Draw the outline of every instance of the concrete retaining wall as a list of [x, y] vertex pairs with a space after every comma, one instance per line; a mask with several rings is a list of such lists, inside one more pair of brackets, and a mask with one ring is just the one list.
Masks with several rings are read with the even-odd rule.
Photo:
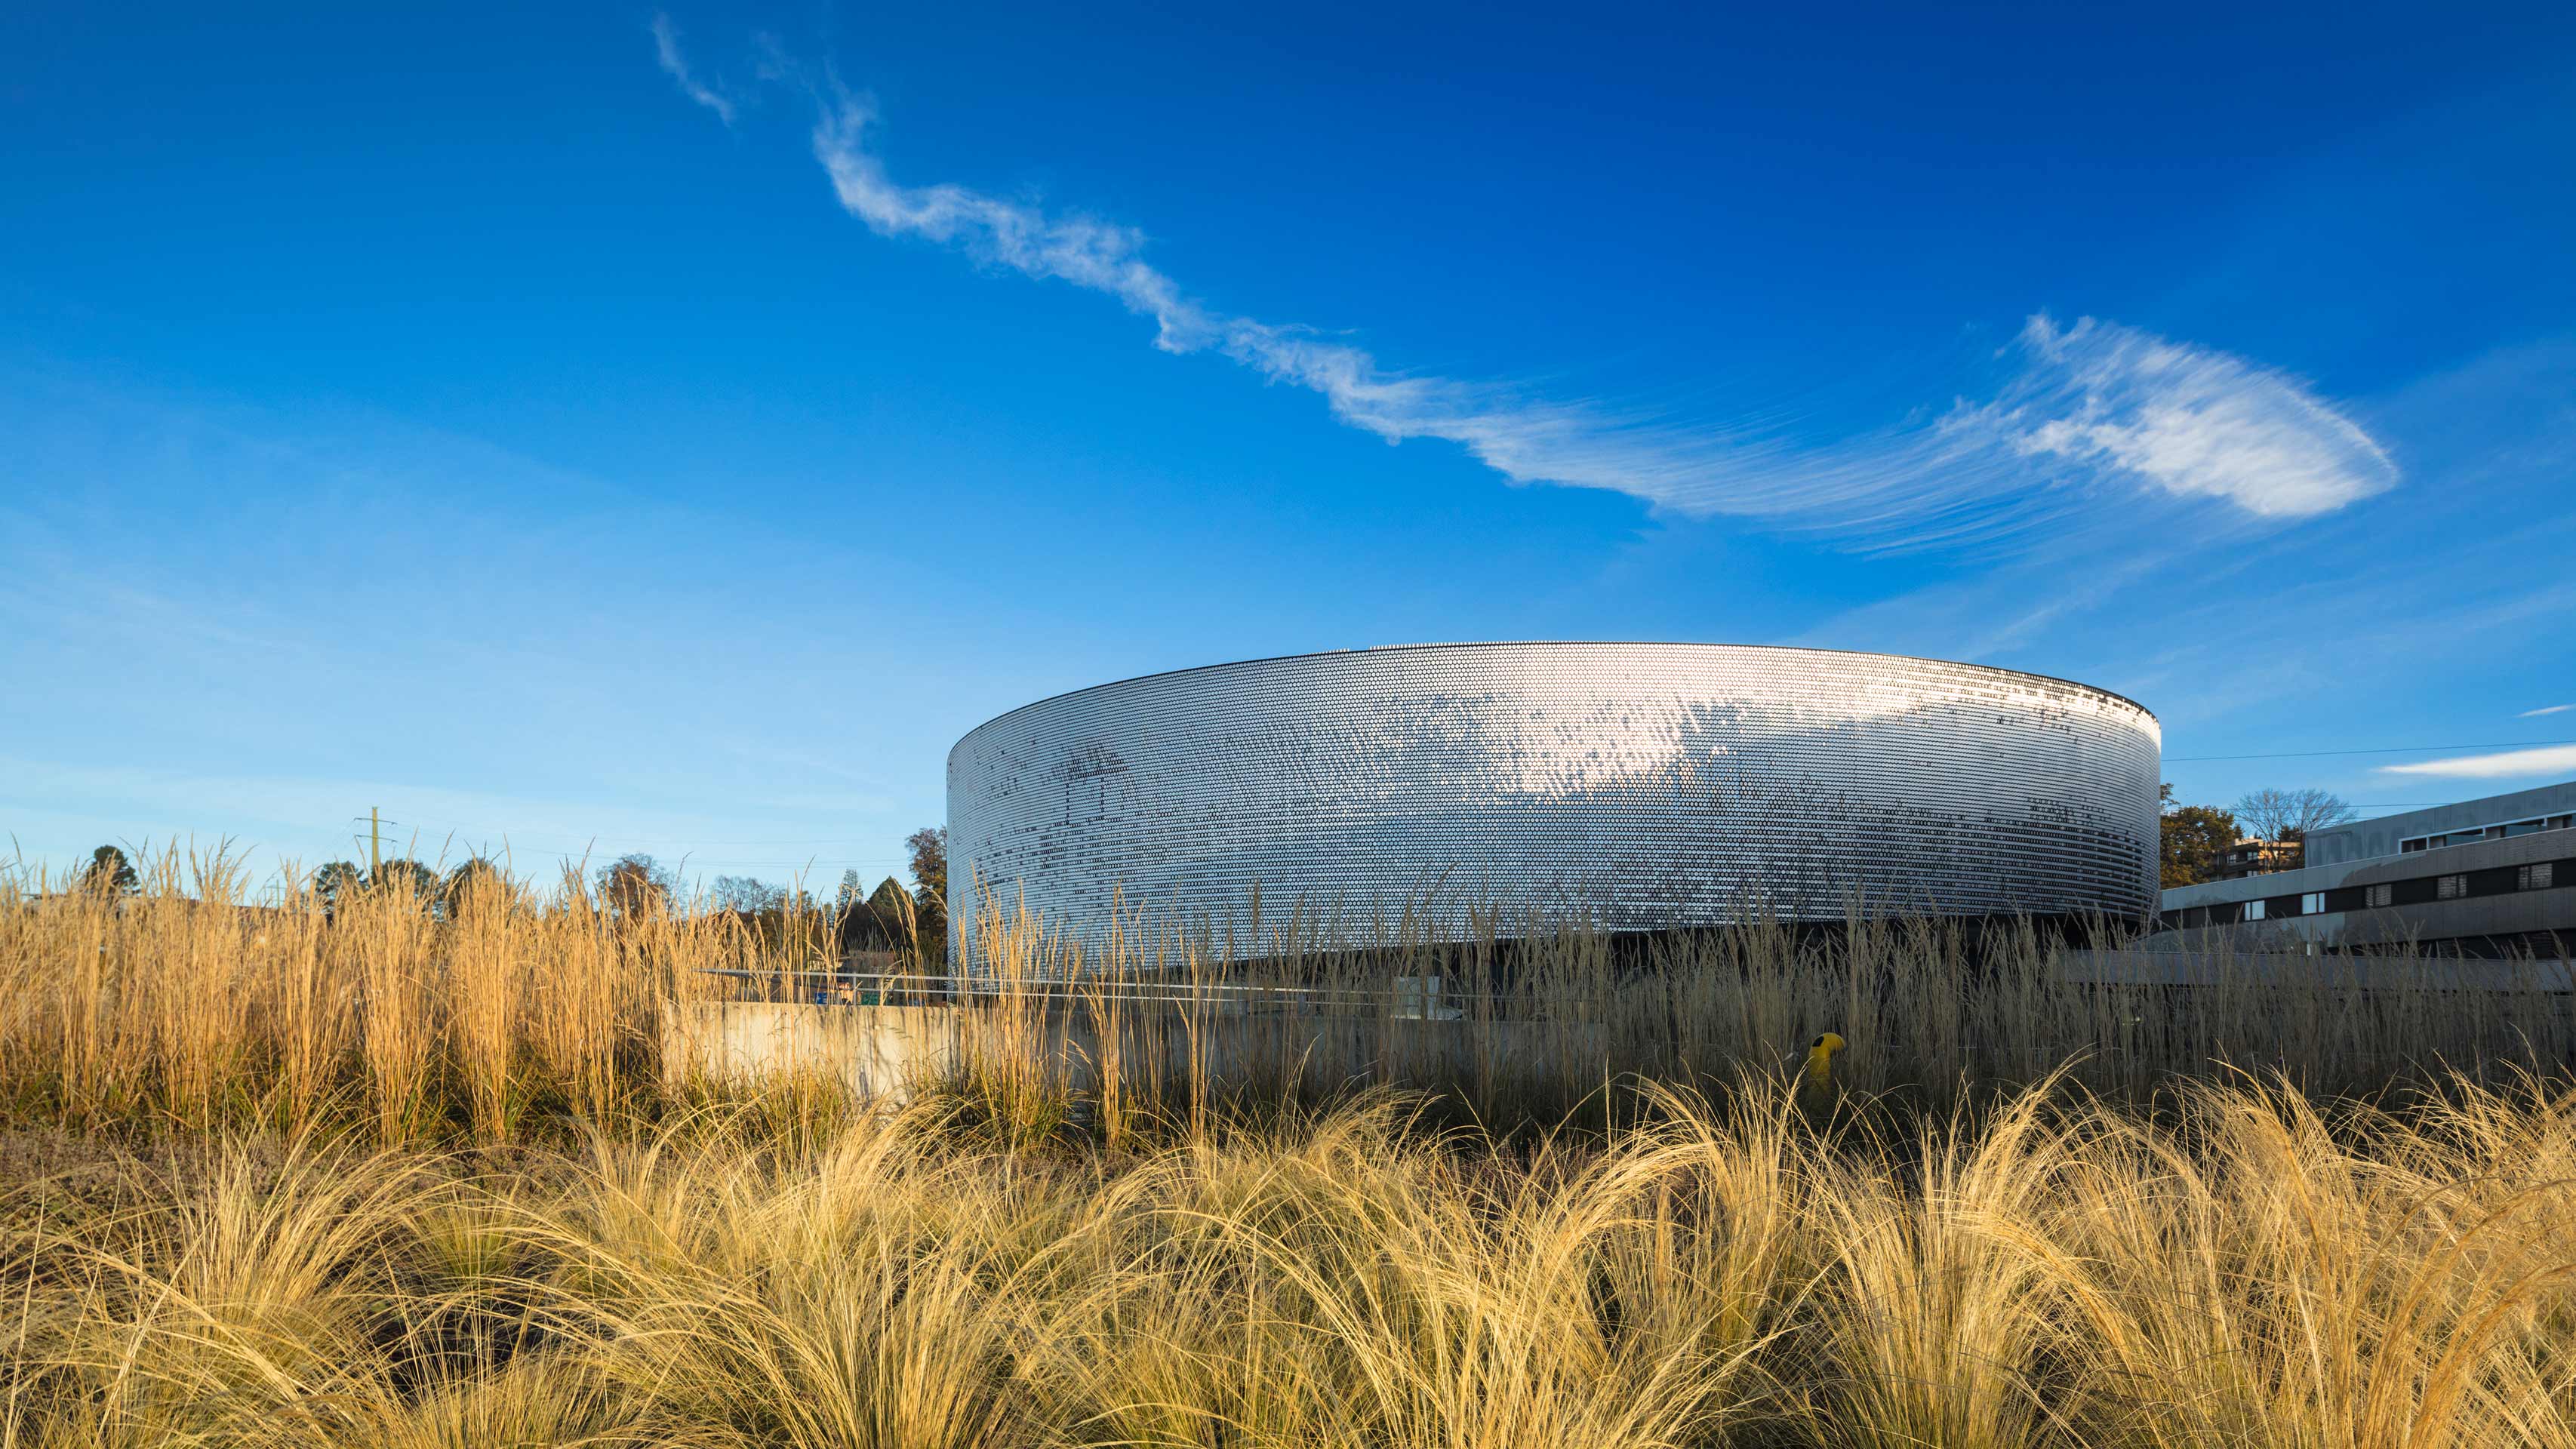
[[672, 1006], [665, 1016], [665, 1070], [676, 1079], [695, 1077], [738, 1083], [785, 1075], [818, 1074], [837, 1076], [855, 1095], [901, 1099], [914, 1083], [946, 1073], [957, 1062], [957, 1008], [942, 1006], [847, 1007], [745, 1002], [705, 1002]]
[[1128, 1022], [1113, 1055], [1103, 1053], [1102, 1035], [1082, 1013], [965, 1006], [854, 1006], [711, 1001], [674, 1007], [665, 1015], [665, 1070], [676, 1080], [695, 1077], [737, 1084], [790, 1075], [835, 1076], [856, 1094], [899, 1101], [920, 1084], [958, 1071], [978, 1041], [1039, 1043], [1076, 1090], [1095, 1090], [1104, 1067], [1114, 1068], [1130, 1092], [1189, 1081], [1195, 1065], [1220, 1084], [1324, 1089], [1356, 1080], [1482, 1080], [1601, 1054], [1600, 1027], [1585, 1022], [1505, 1022], [1293, 1014], [1223, 1015], [1204, 1018], [1190, 1031], [1175, 1014], [1156, 1023]]

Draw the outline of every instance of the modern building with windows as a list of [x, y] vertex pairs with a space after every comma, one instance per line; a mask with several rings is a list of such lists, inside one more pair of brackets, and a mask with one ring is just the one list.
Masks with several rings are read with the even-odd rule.
[[2439, 954], [2477, 956], [2527, 955], [2563, 960], [2576, 945], [2576, 781], [2319, 829], [2306, 836], [2306, 864], [2301, 868], [2164, 890], [2158, 921], [2167, 931], [2149, 943], [2181, 944], [2193, 932], [2218, 929], [2246, 940], [2373, 950], [2413, 946]]
[[1840, 921], [1853, 911], [2145, 921], [2155, 906], [2160, 728], [2137, 703], [2091, 686], [2008, 670], [1883, 654], [1694, 644], [1512, 643], [1406, 646], [1302, 655], [1176, 671], [1075, 691], [1013, 710], [966, 734], [948, 757], [953, 959], [972, 971], [976, 906], [1028, 911], [1056, 931], [1096, 944], [1122, 910], [1225, 931], [1246, 926], [1256, 892], [1269, 921], [1297, 908], [1349, 924], [1413, 908], [1434, 932], [1460, 927], [1467, 904], [1522, 908], [1624, 934], [1760, 919]]
[[2237, 841], [2224, 852], [2220, 862], [2219, 878], [2231, 879], [2283, 870], [2300, 863], [2300, 845], [2295, 841], [2246, 838]]

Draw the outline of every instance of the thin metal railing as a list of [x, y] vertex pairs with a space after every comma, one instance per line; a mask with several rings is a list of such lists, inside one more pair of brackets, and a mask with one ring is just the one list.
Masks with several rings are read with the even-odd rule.
[[892, 983], [904, 983], [898, 989], [944, 1003], [1025, 1000], [1181, 1005], [1230, 999], [1286, 1005], [1425, 1007], [1434, 1010], [1465, 1002], [1588, 1002], [1588, 998], [1531, 996], [1525, 993], [1466, 993], [1443, 986], [1428, 989], [1397, 987], [1382, 989], [1205, 981], [1157, 983], [1111, 978], [1006, 980], [917, 973], [849, 972], [810, 969], [698, 968], [701, 975], [754, 984], [814, 982], [827, 992], [875, 990], [882, 997]]

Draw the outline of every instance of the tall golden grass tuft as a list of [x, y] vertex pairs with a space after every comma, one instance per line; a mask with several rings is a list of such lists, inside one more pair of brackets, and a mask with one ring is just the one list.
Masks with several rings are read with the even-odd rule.
[[439, 1106], [439, 1047], [450, 1022], [439, 986], [431, 922], [420, 904], [398, 890], [368, 890], [341, 904], [362, 1007], [360, 1041], [368, 1096], [378, 1137], [389, 1142], [407, 1141], [431, 1129]]
[[359, 998], [325, 911], [306, 886], [286, 908], [268, 916], [254, 928], [252, 944], [266, 950], [269, 969], [252, 971], [252, 1021], [269, 1023], [274, 1056], [269, 1089], [270, 1120], [291, 1135], [317, 1128], [340, 1084], [340, 1067], [348, 1058], [359, 1027]]
[[450, 916], [447, 933], [448, 999], [457, 1068], [476, 1135], [486, 1141], [505, 1140], [513, 1134], [523, 1102], [519, 1089], [520, 1037], [528, 1027], [525, 997], [528, 960], [521, 938], [527, 933], [512, 918], [522, 906], [515, 892], [496, 875], [472, 877], [446, 906]]
[[[522, 895], [508, 920], [520, 932], [526, 957], [524, 1006], [538, 1074], [556, 1087], [567, 1109], [583, 1122], [605, 1124], [624, 1096], [621, 1055], [643, 1045], [622, 1041], [622, 1023], [648, 1016], [660, 1020], [663, 990], [636, 989], [631, 979], [642, 966], [628, 956], [609, 920], [591, 910], [539, 909]], [[588, 899], [577, 874], [568, 868], [559, 887], [562, 900]], [[630, 999], [621, 1004], [621, 987]]]

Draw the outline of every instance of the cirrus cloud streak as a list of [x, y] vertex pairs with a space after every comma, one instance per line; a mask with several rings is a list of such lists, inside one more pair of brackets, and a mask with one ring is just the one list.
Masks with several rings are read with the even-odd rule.
[[[1167, 353], [1222, 355], [1268, 380], [1316, 393], [1338, 420], [1394, 443], [1423, 438], [1453, 443], [1511, 482], [1616, 490], [1683, 517], [1743, 516], [1868, 552], [1998, 543], [2121, 499], [2216, 500], [2255, 518], [2281, 520], [2326, 513], [2395, 485], [2397, 466], [2359, 424], [2299, 379], [2248, 360], [2104, 320], [2033, 317], [1996, 357], [1998, 377], [1975, 398], [1959, 397], [1883, 427], [1821, 439], [1763, 426], [1666, 417], [1591, 400], [1551, 400], [1509, 383], [1466, 380], [1390, 369], [1368, 350], [1311, 328], [1235, 315], [1201, 301], [1145, 257], [1146, 236], [1135, 227], [944, 183], [898, 183], [871, 144], [877, 120], [865, 102], [830, 83], [807, 86], [817, 108], [810, 144], [842, 208], [878, 235], [953, 248], [984, 265], [1097, 293], [1152, 323], [1154, 345]], [[679, 54], [666, 21], [656, 21], [664, 67], [686, 95], [730, 121], [732, 104], [698, 80]]]

